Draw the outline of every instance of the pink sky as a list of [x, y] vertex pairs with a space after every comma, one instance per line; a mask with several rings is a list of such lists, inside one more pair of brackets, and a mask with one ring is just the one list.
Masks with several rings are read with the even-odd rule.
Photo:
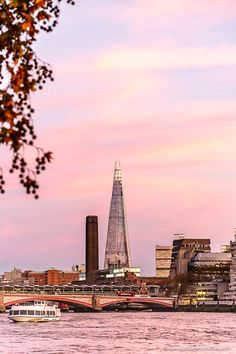
[[[51, 63], [54, 69], [55, 82], [46, 84], [44, 91], [34, 94], [33, 103], [36, 109], [35, 124], [38, 131], [39, 144], [54, 152], [54, 162], [39, 180], [41, 187], [39, 200], [35, 201], [19, 187], [16, 176], [9, 175], [6, 195], [2, 196], [0, 226], [1, 233], [0, 246], [3, 251], [0, 263], [0, 272], [11, 269], [14, 265], [23, 269], [43, 270], [51, 266], [69, 270], [73, 264], [84, 263], [84, 224], [86, 215], [95, 214], [99, 216], [100, 248], [100, 263], [103, 264], [114, 164], [116, 159], [121, 161], [132, 262], [134, 266], [140, 266], [144, 275], [155, 275], [155, 244], [167, 245], [172, 243], [174, 233], [183, 233], [189, 237], [211, 237], [213, 250], [219, 250], [221, 244], [230, 243], [236, 223], [236, 115], [236, 4], [234, 0], [217, 1], [177, 0], [162, 1], [158, 0], [106, 1], [85, 0], [74, 7], [63, 6], [61, 22], [53, 34], [43, 34], [36, 46], [41, 58]], [[7, 167], [7, 151], [2, 149], [1, 155]]]

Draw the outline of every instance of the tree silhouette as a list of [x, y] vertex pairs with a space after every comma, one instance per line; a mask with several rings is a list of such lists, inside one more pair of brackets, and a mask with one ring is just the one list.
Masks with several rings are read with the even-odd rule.
[[[36, 176], [46, 169], [46, 165], [52, 161], [52, 152], [43, 150], [43, 148], [36, 145], [36, 136], [32, 117], [34, 110], [31, 103], [31, 94], [36, 91], [42, 89], [47, 80], [53, 81], [52, 70], [51, 66], [40, 59], [34, 51], [33, 46], [40, 31], [51, 32], [58, 23], [58, 19], [60, 14], [60, 4], [63, 0], [0, 0], [0, 144], [5, 145], [13, 152], [12, 164], [10, 172], [18, 171], [19, 180], [22, 185], [29, 194], [33, 194], [36, 199], [39, 197], [37, 191], [39, 187]], [[26, 158], [25, 150], [30, 147], [35, 150], [35, 161], [33, 165]], [[5, 181], [2, 168], [0, 166], [0, 192], [5, 193]], [[65, 0], [69, 4], [75, 5], [74, 0]]]

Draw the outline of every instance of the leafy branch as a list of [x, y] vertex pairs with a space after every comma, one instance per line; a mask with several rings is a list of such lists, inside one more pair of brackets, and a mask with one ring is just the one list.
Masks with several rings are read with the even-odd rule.
[[[61, 0], [0, 0], [0, 144], [5, 145], [13, 152], [12, 165], [9, 173], [19, 170], [19, 181], [25, 189], [28, 194], [32, 193], [37, 200], [39, 198], [37, 191], [39, 187], [36, 176], [46, 169], [46, 165], [52, 161], [52, 152], [43, 150], [35, 145], [37, 137], [34, 129], [33, 116], [34, 110], [31, 103], [31, 94], [36, 91], [42, 89], [47, 80], [54, 80], [51, 66], [40, 59], [34, 51], [33, 46], [40, 31], [51, 32], [58, 23], [58, 19], [60, 14], [60, 6]], [[36, 156], [34, 165], [29, 167], [29, 163], [25, 155], [25, 147], [30, 147], [35, 149]], [[3, 174], [3, 170], [0, 166], [0, 194], [5, 192], [4, 186], [5, 182]], [[66, 0], [68, 4], [74, 5], [76, 3], [72, 0]]]

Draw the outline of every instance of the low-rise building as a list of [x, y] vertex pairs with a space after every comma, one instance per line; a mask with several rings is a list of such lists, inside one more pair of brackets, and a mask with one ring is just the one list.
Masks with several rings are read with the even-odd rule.
[[228, 282], [214, 280], [212, 281], [197, 283], [196, 286], [196, 300], [199, 301], [211, 301], [220, 300], [222, 299], [224, 294], [228, 289]]
[[3, 280], [7, 282], [20, 282], [24, 279], [23, 278], [22, 274], [21, 269], [17, 269], [15, 266], [12, 271], [6, 272], [4, 272]]
[[138, 267], [122, 267], [120, 268], [114, 268], [99, 270], [97, 273], [97, 278], [96, 282], [102, 284], [107, 284], [111, 283], [118, 284], [124, 283], [122, 284], [136, 284], [139, 282], [140, 274], [140, 268]]
[[65, 285], [69, 284], [74, 281], [78, 281], [79, 279], [79, 272], [71, 272], [63, 271], [52, 268], [42, 272], [29, 272], [28, 275], [29, 279], [33, 280], [34, 284], [37, 285]]

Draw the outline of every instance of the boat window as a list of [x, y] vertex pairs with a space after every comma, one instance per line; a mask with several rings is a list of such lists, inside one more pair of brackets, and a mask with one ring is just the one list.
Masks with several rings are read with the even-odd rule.
[[41, 311], [41, 315], [44, 315], [45, 317], [45, 311]]
[[11, 309], [9, 312], [9, 315], [12, 315], [13, 313], [13, 311]]
[[14, 311], [13, 312], [14, 315], [19, 315], [19, 310], [16, 310]]
[[32, 310], [28, 310], [28, 315], [34, 316], [34, 311]]
[[39, 316], [41, 313], [42, 312], [37, 310], [36, 309], [35, 314]]
[[46, 315], [49, 316], [50, 315], [50, 311], [46, 311]]
[[20, 310], [20, 315], [27, 315], [27, 311], [25, 310]]

